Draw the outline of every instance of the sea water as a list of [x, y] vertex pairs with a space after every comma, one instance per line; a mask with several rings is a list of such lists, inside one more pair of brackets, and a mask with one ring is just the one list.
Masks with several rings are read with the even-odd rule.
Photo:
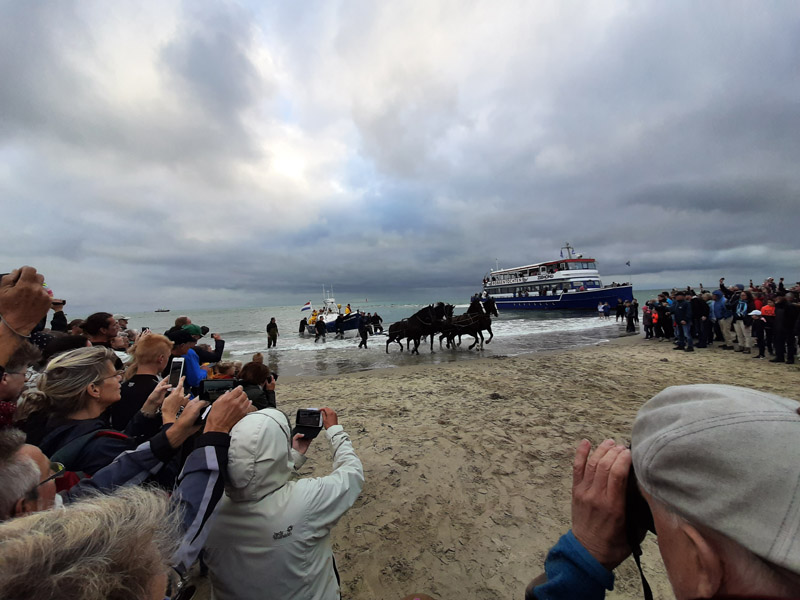
[[[298, 333], [301, 318], [310, 316], [310, 311], [300, 311], [301, 306], [284, 306], [228, 309], [179, 311], [131, 314], [130, 328], [141, 329], [144, 325], [157, 333], [162, 333], [172, 326], [177, 317], [187, 313], [196, 325], [209, 327], [210, 332], [201, 342], [213, 343], [209, 334], [218, 332], [226, 342], [224, 359], [248, 362], [254, 353], [261, 352], [272, 369], [282, 375], [318, 376], [421, 364], [435, 364], [486, 357], [510, 356], [599, 344], [625, 334], [625, 323], [615, 323], [613, 307], [610, 320], [600, 320], [596, 311], [576, 312], [546, 311], [516, 311], [500, 310], [499, 317], [492, 317], [493, 340], [481, 349], [479, 344], [472, 350], [467, 349], [475, 340], [469, 336], [464, 336], [461, 345], [454, 349], [441, 348], [437, 335], [431, 352], [429, 339], [421, 344], [418, 356], [392, 342], [386, 354], [386, 336], [381, 334], [369, 337], [367, 349], [358, 349], [360, 339], [355, 330], [347, 331], [345, 339], [336, 340], [332, 334], [327, 335], [327, 341], [315, 343], [314, 336]], [[413, 304], [363, 304], [352, 304], [354, 309], [381, 315], [385, 332], [391, 323], [413, 315], [425, 305]], [[280, 334], [276, 348], [267, 350], [266, 326], [272, 317], [276, 318]], [[456, 305], [455, 315], [466, 312], [468, 303], [449, 302]], [[638, 300], [643, 304], [649, 291]], [[485, 340], [490, 336], [484, 331]]]

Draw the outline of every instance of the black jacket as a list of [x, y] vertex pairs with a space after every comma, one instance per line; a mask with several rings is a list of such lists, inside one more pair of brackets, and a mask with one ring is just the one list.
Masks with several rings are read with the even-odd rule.
[[198, 357], [200, 363], [216, 363], [221, 361], [225, 344], [225, 340], [215, 340], [215, 347], [214, 351], [210, 352], [196, 346], [193, 348]]
[[709, 317], [710, 311], [708, 304], [701, 298], [696, 296], [690, 300], [690, 302], [692, 313], [694, 319], [700, 319], [703, 317]]
[[674, 316], [675, 320], [679, 325], [683, 320], [687, 323], [691, 323], [692, 317], [692, 308], [689, 301], [684, 300], [682, 301], [674, 301], [672, 308], [672, 313]]
[[[68, 471], [81, 471], [90, 475], [109, 464], [122, 452], [133, 449], [159, 432], [162, 423], [160, 418], [147, 418], [139, 412], [133, 418], [124, 432], [104, 434], [99, 435], [89, 440], [71, 464], [65, 464]], [[69, 443], [87, 434], [110, 429], [108, 418], [104, 415], [95, 419], [74, 420], [56, 416], [47, 417], [35, 412], [20, 427], [26, 434], [28, 443], [38, 446], [46, 456], [51, 456]]]

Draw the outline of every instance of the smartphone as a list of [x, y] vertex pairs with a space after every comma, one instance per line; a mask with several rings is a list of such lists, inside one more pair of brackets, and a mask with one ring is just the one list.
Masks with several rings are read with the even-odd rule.
[[149, 331], [150, 328], [146, 326], [143, 326], [142, 328], [142, 332], [147, 331]]
[[233, 389], [241, 383], [237, 380], [231, 379], [221, 379], [217, 380], [201, 380], [199, 398], [208, 401], [212, 403], [225, 393]]
[[299, 433], [303, 435], [305, 439], [315, 439], [323, 427], [323, 419], [321, 411], [315, 408], [309, 408], [305, 409], [298, 409], [296, 417], [296, 426], [292, 435]]
[[169, 387], [173, 388], [177, 387], [183, 374], [184, 364], [185, 359], [182, 357], [174, 357], [171, 364], [170, 368], [169, 377]]

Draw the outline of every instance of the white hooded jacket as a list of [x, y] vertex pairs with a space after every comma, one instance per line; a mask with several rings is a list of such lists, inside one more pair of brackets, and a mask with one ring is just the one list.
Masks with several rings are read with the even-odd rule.
[[355, 454], [349, 438], [340, 425], [329, 427], [325, 433], [333, 452], [333, 471], [329, 476], [289, 481], [296, 462], [301, 465], [305, 458], [291, 448], [291, 429], [284, 414], [276, 409], [268, 408], [247, 415], [232, 429], [228, 463], [228, 474], [225, 497], [221, 499], [206, 545], [205, 561], [208, 566], [215, 600], [282, 599], [334, 600], [340, 597], [329, 532], [337, 521], [354, 503], [363, 487], [364, 477], [362, 464]]

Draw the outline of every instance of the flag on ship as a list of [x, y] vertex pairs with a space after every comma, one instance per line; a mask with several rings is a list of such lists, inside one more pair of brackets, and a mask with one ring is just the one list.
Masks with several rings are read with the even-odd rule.
[[311, 310], [312, 308], [311, 302], [309, 300], [301, 309], [301, 311]]

